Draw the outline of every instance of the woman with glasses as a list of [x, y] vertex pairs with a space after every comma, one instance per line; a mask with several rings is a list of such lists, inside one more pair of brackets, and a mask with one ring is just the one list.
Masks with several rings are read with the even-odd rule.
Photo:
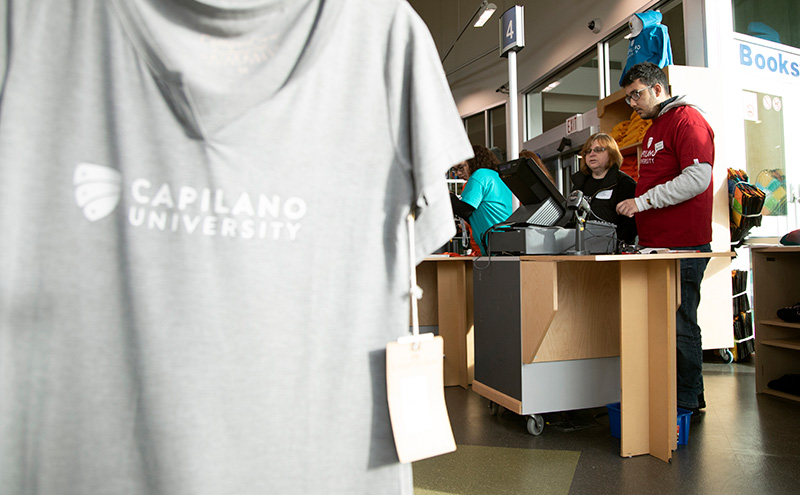
[[621, 201], [634, 197], [636, 182], [629, 176], [619, 169], [623, 159], [616, 141], [606, 133], [598, 133], [591, 136], [584, 145], [581, 152], [581, 163], [580, 170], [571, 176], [573, 189], [582, 191], [590, 205], [592, 214], [596, 219], [616, 224], [617, 239], [627, 244], [635, 244], [637, 234], [635, 222], [632, 218], [616, 213], [616, 205]]

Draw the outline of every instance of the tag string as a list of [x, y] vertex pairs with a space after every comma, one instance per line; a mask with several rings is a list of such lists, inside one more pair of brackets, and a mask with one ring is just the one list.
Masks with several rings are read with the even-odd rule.
[[[423, 292], [421, 288], [417, 285], [415, 255], [415, 239], [414, 216], [410, 212], [407, 218], [409, 245], [409, 266], [410, 282], [409, 291], [411, 303], [412, 333], [416, 338], [419, 334], [418, 300], [422, 298]], [[417, 348], [419, 344], [416, 342], [413, 348]]]

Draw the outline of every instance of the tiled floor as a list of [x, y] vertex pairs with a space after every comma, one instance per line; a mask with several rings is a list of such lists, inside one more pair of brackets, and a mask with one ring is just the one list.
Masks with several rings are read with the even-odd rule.
[[[526, 428], [526, 418], [507, 412], [492, 417], [486, 400], [470, 390], [448, 386], [445, 393], [456, 442], [460, 448], [456, 453], [414, 463], [416, 494], [478, 494], [555, 493], [708, 494], [800, 494], [800, 403], [755, 393], [755, 355], [741, 363], [725, 364], [713, 353], [706, 352], [704, 367], [707, 407], [705, 416], [691, 422], [688, 444], [675, 451], [670, 465], [648, 455], [625, 459], [619, 456], [619, 440], [611, 437], [605, 408], [546, 414], [547, 425], [540, 436], [529, 435]], [[581, 428], [568, 431], [570, 426]]]

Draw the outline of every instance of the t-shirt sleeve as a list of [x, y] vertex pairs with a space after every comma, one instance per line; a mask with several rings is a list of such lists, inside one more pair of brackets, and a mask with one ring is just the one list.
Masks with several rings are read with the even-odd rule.
[[678, 159], [682, 170], [692, 165], [700, 163], [708, 163], [713, 166], [714, 158], [714, 149], [713, 134], [710, 128], [701, 120], [702, 118], [694, 108], [689, 110], [697, 115], [686, 115], [694, 119], [688, 119], [676, 127], [676, 134], [675, 143], [680, 143]]
[[413, 200], [416, 210], [416, 257], [418, 261], [444, 244], [455, 234], [453, 215], [446, 183], [446, 172], [452, 166], [471, 157], [472, 151], [442, 68], [436, 49], [427, 27], [407, 2], [399, 2], [387, 48], [386, 77], [390, 110], [397, 153], [413, 183], [414, 196]]
[[[480, 204], [483, 200], [484, 194], [484, 190], [481, 179], [474, 175], [465, 185], [461, 196], [461, 200], [476, 209], [477, 209]], [[476, 174], [480, 174], [477, 171]]]

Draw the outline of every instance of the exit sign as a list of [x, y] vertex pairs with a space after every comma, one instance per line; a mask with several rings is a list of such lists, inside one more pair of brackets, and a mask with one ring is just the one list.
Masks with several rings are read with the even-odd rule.
[[566, 120], [566, 134], [570, 134], [582, 129], [583, 127], [583, 119], [582, 114], [577, 114], [570, 117]]

